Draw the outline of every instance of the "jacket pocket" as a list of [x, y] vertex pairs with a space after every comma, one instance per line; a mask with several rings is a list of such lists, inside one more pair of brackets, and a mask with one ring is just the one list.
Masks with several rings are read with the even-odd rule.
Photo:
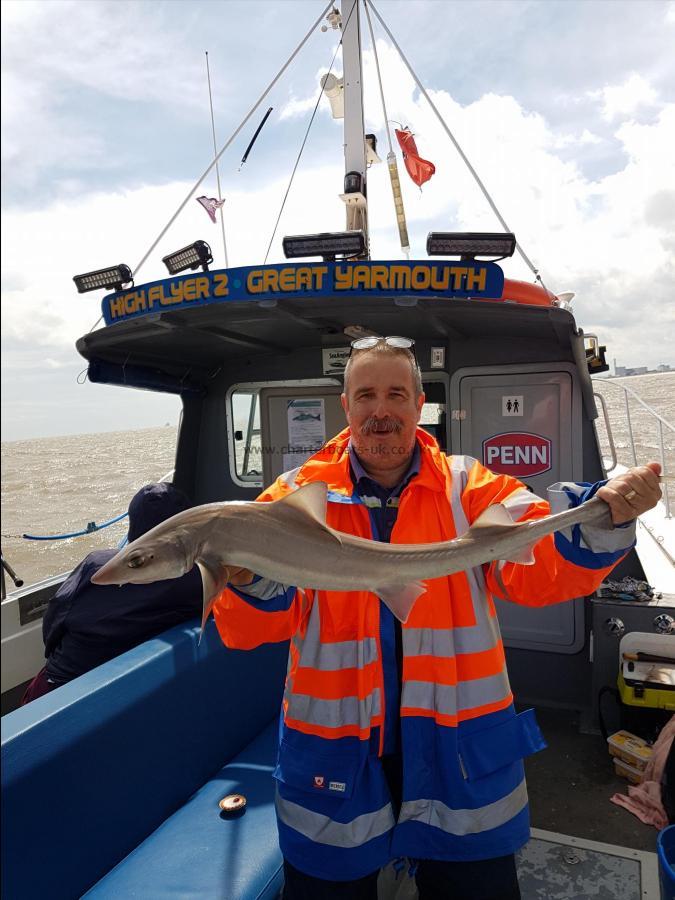
[[543, 749], [547, 746], [536, 720], [534, 709], [529, 709], [497, 725], [459, 737], [458, 748], [463, 775], [467, 780], [472, 781], [491, 774], [508, 765]]
[[279, 750], [278, 763], [274, 772], [274, 777], [287, 786], [319, 796], [332, 797], [339, 799], [351, 798], [353, 792], [359, 765], [359, 760], [347, 760], [336, 754], [321, 754], [305, 752], [291, 746], [282, 739]]

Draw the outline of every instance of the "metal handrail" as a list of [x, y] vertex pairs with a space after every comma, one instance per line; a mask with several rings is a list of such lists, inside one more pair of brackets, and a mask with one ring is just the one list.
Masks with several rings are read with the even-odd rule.
[[[670, 431], [675, 433], [675, 427], [660, 415], [633, 390], [624, 385], [608, 379], [602, 379], [602, 383], [621, 389], [624, 393], [627, 425], [634, 465], [637, 465], [637, 456], [633, 432], [628, 395], [632, 396], [658, 423], [660, 453], [662, 474], [667, 476], [663, 429], [664, 425]], [[617, 465], [616, 452], [607, 409], [603, 396], [594, 391], [594, 396], [600, 399], [605, 421], [605, 425], [612, 455], [613, 466]], [[667, 518], [671, 518], [670, 503], [668, 480], [664, 477], [663, 484], [663, 494]]]
[[602, 379], [596, 379], [609, 386], [616, 387], [624, 391], [625, 394], [628, 393], [638, 401], [651, 415], [662, 423], [671, 431], [675, 433], [675, 426], [674, 426], [666, 420], [651, 407], [633, 390], [622, 384], [615, 382], [613, 379], [606, 378]]
[[598, 399], [603, 412], [603, 416], [605, 423], [605, 427], [611, 454], [611, 465], [609, 468], [610, 471], [616, 467], [618, 463], [615, 445], [611, 428], [607, 406], [603, 395], [597, 392], [594, 392], [594, 397]]

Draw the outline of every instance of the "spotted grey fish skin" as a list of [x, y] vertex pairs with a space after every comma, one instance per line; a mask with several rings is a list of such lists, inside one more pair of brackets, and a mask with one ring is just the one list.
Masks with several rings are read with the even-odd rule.
[[515, 525], [502, 505], [490, 507], [464, 534], [451, 541], [413, 545], [380, 543], [333, 530], [325, 522], [327, 487], [322, 483], [311, 483], [277, 501], [266, 503], [240, 501], [206, 504], [180, 513], [146, 533], [121, 551], [91, 578], [95, 584], [146, 583], [180, 576], [198, 564], [203, 577], [205, 618], [217, 595], [227, 583], [227, 567], [243, 567], [272, 580], [309, 589], [341, 591], [371, 591], [379, 596], [403, 622], [417, 597], [424, 592], [423, 582], [501, 559], [525, 562], [524, 552], [547, 534], [581, 523], [605, 523], [611, 528], [609, 507], [597, 497], [571, 510]]

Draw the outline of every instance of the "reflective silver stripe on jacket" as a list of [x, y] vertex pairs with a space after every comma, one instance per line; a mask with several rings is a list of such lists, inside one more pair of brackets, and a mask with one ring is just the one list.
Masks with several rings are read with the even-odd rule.
[[500, 640], [497, 618], [488, 615], [482, 625], [451, 628], [404, 628], [402, 633], [404, 653], [406, 657], [429, 655], [439, 658], [452, 658], [460, 654], [483, 652], [495, 649]]
[[[475, 622], [473, 626], [456, 627], [452, 631], [452, 652], [447, 652], [448, 656], [463, 653], [481, 652], [492, 649], [501, 638], [496, 616], [492, 616], [488, 601], [484, 574], [481, 567], [466, 570], [465, 575], [469, 585]], [[456, 532], [458, 537], [466, 533], [470, 527], [461, 502], [462, 494], [468, 481], [468, 474], [477, 461], [470, 456], [454, 456], [448, 458], [452, 478], [451, 483], [450, 504]], [[431, 637], [434, 644], [443, 643], [438, 637]]]
[[456, 685], [448, 685], [424, 681], [404, 681], [403, 686], [401, 704], [402, 708], [424, 709], [444, 715], [453, 716], [459, 712], [499, 702], [510, 697], [511, 691], [505, 667], [502, 672], [492, 676], [460, 682]]
[[392, 829], [395, 823], [392, 807], [388, 804], [375, 812], [363, 814], [347, 823], [336, 822], [328, 816], [311, 811], [291, 801], [284, 799], [277, 788], [275, 801], [278, 818], [286, 825], [299, 832], [313, 842], [346, 849], [358, 847]]
[[354, 725], [360, 728], [368, 728], [371, 724], [371, 717], [379, 715], [381, 710], [380, 689], [376, 688], [362, 700], [355, 696], [348, 696], [333, 700], [319, 699], [308, 695], [293, 693], [288, 697], [287, 718], [298, 720], [308, 724], [331, 728]]
[[525, 488], [518, 488], [509, 495], [506, 499], [502, 501], [502, 505], [507, 509], [511, 517], [512, 521], [517, 522], [526, 512], [531, 505], [538, 502], [541, 502], [541, 498], [536, 495]]
[[375, 638], [334, 642], [321, 641], [320, 632], [320, 604], [315, 599], [304, 637], [293, 638], [299, 657], [299, 666], [312, 668], [321, 671], [335, 671], [348, 668], [362, 668], [378, 660], [377, 643]]
[[517, 787], [509, 794], [497, 801], [474, 809], [452, 809], [439, 800], [425, 799], [403, 802], [399, 819], [399, 825], [405, 821], [414, 821], [435, 827], [449, 834], [456, 835], [474, 834], [491, 830], [507, 823], [526, 807], [528, 799], [526, 786], [524, 778]]

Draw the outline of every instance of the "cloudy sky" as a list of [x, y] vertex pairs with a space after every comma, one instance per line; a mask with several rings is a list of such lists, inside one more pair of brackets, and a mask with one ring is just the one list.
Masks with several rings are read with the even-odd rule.
[[[77, 383], [85, 364], [74, 349], [75, 340], [98, 321], [102, 294], [77, 295], [71, 276], [120, 261], [135, 267], [213, 156], [204, 51], [209, 52], [218, 143], [223, 144], [323, 9], [322, 0], [184, 0], [135, 2], [123, 0], [2, 0], [2, 440], [160, 425], [178, 420], [177, 398]], [[675, 1], [660, 0], [379, 0], [379, 9], [516, 235], [553, 291], [574, 290], [577, 321], [588, 332], [597, 332], [621, 365], [675, 363]], [[317, 97], [319, 78], [328, 68], [336, 46], [335, 32], [316, 29], [304, 50], [220, 162], [230, 265], [255, 264], [264, 258], [289, 177]], [[436, 162], [437, 173], [421, 194], [410, 181], [403, 184], [413, 257], [424, 258], [428, 230], [497, 230], [499, 225], [379, 26], [374, 22], [390, 118], [411, 126], [421, 154]], [[280, 262], [282, 234], [343, 229], [345, 212], [339, 199], [343, 170], [341, 130], [323, 99], [268, 259]], [[220, 231], [193, 200], [138, 274], [137, 283], [166, 276], [161, 256], [200, 237], [212, 244], [217, 266], [224, 263]], [[398, 248], [385, 165], [371, 169], [368, 183], [373, 257], [396, 258]], [[364, 32], [367, 129], [378, 133], [383, 158], [387, 149], [368, 30]], [[238, 173], [241, 155], [267, 105], [275, 108], [245, 167]], [[515, 259], [504, 264], [507, 276], [528, 278], [524, 265]], [[196, 194], [217, 195], [213, 173]]]

